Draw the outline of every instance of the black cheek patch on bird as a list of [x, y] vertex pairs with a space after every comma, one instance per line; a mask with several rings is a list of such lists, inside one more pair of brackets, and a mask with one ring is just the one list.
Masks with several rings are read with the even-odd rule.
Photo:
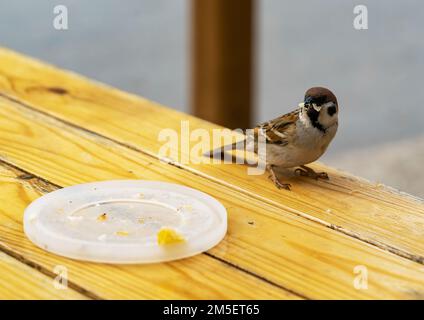
[[319, 112], [317, 111], [312, 107], [311, 107], [307, 109], [307, 114], [313, 126], [319, 130], [325, 133], [326, 130], [324, 129], [322, 125], [318, 122]]
[[307, 114], [311, 121], [312, 122], [316, 122], [318, 120], [319, 112], [312, 107], [309, 107], [307, 111]]
[[328, 108], [327, 111], [330, 116], [334, 115], [336, 112], [336, 107], [334, 106], [332, 106]]

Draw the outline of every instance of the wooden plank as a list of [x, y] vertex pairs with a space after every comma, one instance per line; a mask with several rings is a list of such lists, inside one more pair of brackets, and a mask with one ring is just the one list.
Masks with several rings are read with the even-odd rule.
[[79, 299], [77, 300], [87, 299], [87, 297], [68, 287], [60, 287], [59, 289], [55, 287], [52, 278], [17, 260], [0, 251], [0, 300], [8, 300], [39, 299], [48, 300], [69, 299]]
[[[37, 178], [31, 178], [20, 170], [3, 164], [0, 169], [0, 249], [10, 251], [15, 254], [21, 255], [42, 269], [51, 272], [57, 264], [68, 268], [68, 280], [86, 289], [89, 295], [113, 299], [277, 299], [295, 299], [299, 297], [206, 255], [201, 255], [188, 259], [171, 263], [144, 265], [111, 265], [81, 262], [65, 258], [48, 253], [34, 246], [25, 236], [22, 229], [22, 217], [25, 207], [32, 201], [44, 193], [57, 188]], [[69, 168], [63, 168], [64, 174]], [[18, 282], [15, 287], [20, 287]], [[250, 288], [255, 288], [254, 293]]]
[[[75, 128], [5, 99], [0, 99], [0, 154], [2, 159], [62, 186], [91, 181], [111, 179], [151, 179], [174, 182], [205, 191], [220, 200], [226, 207], [229, 213], [229, 231], [223, 242], [208, 252], [212, 256], [292, 291], [302, 296], [314, 298], [416, 298], [424, 292], [424, 274], [421, 265], [379, 249], [273, 206], [251, 197], [243, 193], [159, 161], [154, 158], [119, 145], [92, 133]], [[359, 265], [367, 266], [369, 276], [369, 290], [356, 290], [353, 285], [354, 268]], [[195, 263], [199, 257], [178, 262], [188, 276], [205, 268]], [[29, 254], [40, 263], [45, 263], [46, 258], [56, 260], [56, 257], [38, 252], [33, 255], [29, 249], [33, 247], [25, 242], [25, 247], [17, 246], [16, 250]], [[173, 275], [160, 263], [148, 269], [164, 281]], [[9, 232], [2, 240], [9, 246], [22, 242], [22, 233], [14, 235], [20, 240], [15, 242]], [[5, 199], [0, 202], [7, 207], [13, 206], [7, 200], [15, 203], [17, 196], [5, 193]], [[100, 281], [95, 277], [80, 279], [86, 288]], [[235, 278], [228, 281], [242, 292], [249, 289]], [[221, 273], [211, 267], [203, 276]], [[92, 268], [90, 264], [78, 263], [79, 269]], [[172, 291], [176, 294], [187, 285], [182, 285]], [[21, 201], [19, 213], [28, 202]], [[154, 282], [143, 287], [155, 287]], [[258, 297], [256, 292], [250, 292], [251, 296]]]
[[203, 119], [231, 128], [247, 128], [252, 125], [253, 65], [253, 31], [254, 9], [253, 0], [192, 0], [192, 77], [191, 81], [192, 101], [192, 108], [195, 115]]
[[[287, 180], [293, 185], [292, 193], [276, 189], [266, 176], [247, 176], [245, 166], [233, 165], [208, 165], [180, 164], [180, 167], [199, 175], [241, 191], [248, 197], [258, 199], [274, 206], [314, 221], [325, 226], [420, 263], [424, 262], [424, 245], [423, 241], [424, 211], [422, 201], [398, 193], [377, 184], [373, 184], [319, 164], [314, 165], [315, 169], [329, 171], [331, 181], [313, 181], [309, 179], [293, 177]], [[204, 128], [211, 130], [217, 126], [148, 101], [144, 99], [87, 80], [79, 76], [55, 68], [4, 49], [0, 49], [0, 92], [29, 103], [32, 107], [93, 131], [151, 155], [157, 156], [160, 145], [157, 140], [158, 134], [165, 126], [180, 131], [180, 120], [189, 120], [191, 129]]]

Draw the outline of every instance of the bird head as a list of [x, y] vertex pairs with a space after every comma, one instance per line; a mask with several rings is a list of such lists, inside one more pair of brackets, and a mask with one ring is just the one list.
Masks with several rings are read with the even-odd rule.
[[306, 90], [303, 106], [303, 108], [310, 120], [313, 125], [319, 129], [324, 131], [328, 128], [337, 123], [338, 119], [338, 104], [336, 96], [332, 92], [326, 88], [322, 87], [314, 87]]

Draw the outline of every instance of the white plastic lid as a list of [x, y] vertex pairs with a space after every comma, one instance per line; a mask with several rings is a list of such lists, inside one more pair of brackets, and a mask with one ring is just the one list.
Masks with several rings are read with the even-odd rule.
[[[24, 212], [24, 231], [28, 238], [38, 246], [48, 251], [71, 258], [97, 262], [126, 264], [133, 263], [150, 263], [167, 261], [189, 257], [207, 250], [219, 243], [227, 232], [227, 212], [223, 205], [207, 194], [187, 187], [169, 183], [151, 181], [130, 180], [126, 181], [108, 181], [76, 185], [52, 192], [36, 200]], [[167, 230], [185, 240], [177, 243], [159, 245], [158, 234], [161, 230]]]

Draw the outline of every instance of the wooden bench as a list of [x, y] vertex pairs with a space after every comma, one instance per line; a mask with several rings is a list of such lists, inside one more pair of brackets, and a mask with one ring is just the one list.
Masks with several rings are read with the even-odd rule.
[[[313, 168], [328, 171], [330, 181], [319, 181], [298, 177], [289, 178], [293, 191], [278, 190], [265, 176], [248, 176], [244, 165], [182, 164], [176, 161], [167, 163], [158, 160], [158, 133], [165, 126], [179, 131], [181, 120], [189, 120], [191, 129], [204, 128], [211, 130], [218, 127], [210, 123], [159, 105], [147, 100], [86, 79], [78, 75], [63, 71], [6, 49], [0, 49], [0, 269], [0, 298], [71, 298], [107, 299], [118, 298], [160, 299], [365, 299], [424, 299], [424, 206], [421, 200], [319, 164], [314, 164]], [[37, 248], [25, 236], [22, 229], [22, 218], [25, 207], [36, 198], [55, 189], [80, 183], [110, 179], [150, 179], [174, 182], [204, 191], [222, 202], [228, 210], [229, 218], [228, 234], [220, 244], [207, 252], [194, 257], [169, 263], [145, 265], [110, 265], [81, 262], [60, 257]], [[55, 268], [58, 264], [68, 269], [68, 290], [54, 289]], [[356, 287], [357, 272], [366, 269], [367, 287]]]

